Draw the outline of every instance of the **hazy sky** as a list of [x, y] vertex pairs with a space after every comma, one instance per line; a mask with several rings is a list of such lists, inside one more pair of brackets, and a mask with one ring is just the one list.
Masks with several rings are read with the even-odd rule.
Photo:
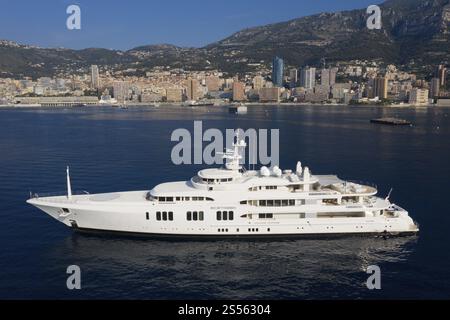
[[[20, 43], [37, 45], [47, 47], [58, 47], [77, 48], [98, 47], [120, 49], [129, 49], [141, 45], [161, 43], [169, 43], [182, 46], [192, 46], [199, 47], [224, 38], [244, 28], [278, 22], [325, 11], [331, 12], [335, 11], [364, 8], [372, 4], [379, 4], [382, 0], [219, 0], [129, 0], [125, 1], [111, 0], [0, 0], [0, 39], [14, 40]], [[81, 30], [69, 31], [66, 27], [67, 14], [65, 9], [72, 4], [80, 5], [81, 11]]]

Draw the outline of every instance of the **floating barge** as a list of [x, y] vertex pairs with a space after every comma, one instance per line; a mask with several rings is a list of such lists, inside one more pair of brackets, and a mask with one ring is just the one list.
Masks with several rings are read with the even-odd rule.
[[408, 126], [412, 125], [412, 123], [408, 121], [403, 119], [393, 118], [381, 118], [377, 119], [374, 119], [370, 120], [371, 123], [388, 125], [399, 126]]

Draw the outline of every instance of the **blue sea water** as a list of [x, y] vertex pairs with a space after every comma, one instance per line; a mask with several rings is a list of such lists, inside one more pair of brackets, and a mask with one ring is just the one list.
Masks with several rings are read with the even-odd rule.
[[[111, 108], [49, 109], [0, 109], [0, 299], [26, 298], [101, 299], [404, 299], [450, 298], [450, 196], [450, 109], [393, 109], [373, 107], [287, 107], [265, 106], [250, 109], [247, 115], [229, 115], [225, 109], [189, 108], [176, 107], [115, 109]], [[336, 239], [310, 239], [274, 241], [166, 241], [125, 237], [78, 234], [26, 203], [29, 192], [49, 192], [65, 190], [65, 167], [70, 164], [73, 188], [94, 193], [149, 189], [161, 182], [190, 179], [202, 166], [174, 166], [170, 159], [171, 149], [176, 144], [170, 141], [172, 130], [179, 128], [193, 129], [193, 120], [202, 120], [204, 129], [261, 128], [280, 129], [280, 168], [294, 168], [298, 159], [318, 174], [338, 174], [341, 178], [368, 181], [378, 184], [380, 195], [385, 195], [393, 188], [391, 200], [406, 208], [421, 227], [420, 235], [399, 238], [347, 237]], [[369, 119], [383, 116], [397, 116], [414, 122], [413, 127], [393, 127], [370, 124]], [[370, 264], [381, 267], [382, 290], [367, 290], [365, 283], [368, 276], [365, 271]], [[71, 291], [66, 288], [66, 268], [70, 265], [80, 265], [82, 289]]]

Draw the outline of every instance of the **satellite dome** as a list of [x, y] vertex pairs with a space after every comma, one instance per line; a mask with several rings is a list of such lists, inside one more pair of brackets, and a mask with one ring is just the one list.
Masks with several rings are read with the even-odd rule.
[[272, 171], [274, 175], [280, 177], [282, 174], [282, 170], [277, 166], [275, 166]]
[[261, 166], [260, 172], [262, 176], [266, 177], [270, 176], [270, 171], [267, 167], [263, 166], [262, 168]]

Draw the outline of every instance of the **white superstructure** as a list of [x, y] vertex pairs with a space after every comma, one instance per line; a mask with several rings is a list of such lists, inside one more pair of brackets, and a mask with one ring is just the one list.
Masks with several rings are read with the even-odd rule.
[[257, 171], [247, 171], [240, 163], [241, 158], [240, 149], [246, 147], [245, 141], [238, 139], [232, 150], [228, 149], [223, 155], [226, 161], [224, 168], [200, 170], [190, 181], [174, 182], [161, 184], [149, 191], [121, 192], [102, 194], [72, 194], [68, 170], [67, 170], [68, 195], [44, 197], [33, 195], [27, 202], [37, 207], [64, 224], [79, 230], [92, 230], [144, 234], [173, 237], [177, 236], [190, 237], [279, 237], [309, 235], [344, 234], [403, 234], [418, 232], [418, 225], [409, 217], [408, 212], [386, 199], [376, 197], [377, 188], [367, 184], [344, 181], [333, 175], [313, 175], [307, 166], [303, 168], [300, 161], [294, 171], [263, 167]]

